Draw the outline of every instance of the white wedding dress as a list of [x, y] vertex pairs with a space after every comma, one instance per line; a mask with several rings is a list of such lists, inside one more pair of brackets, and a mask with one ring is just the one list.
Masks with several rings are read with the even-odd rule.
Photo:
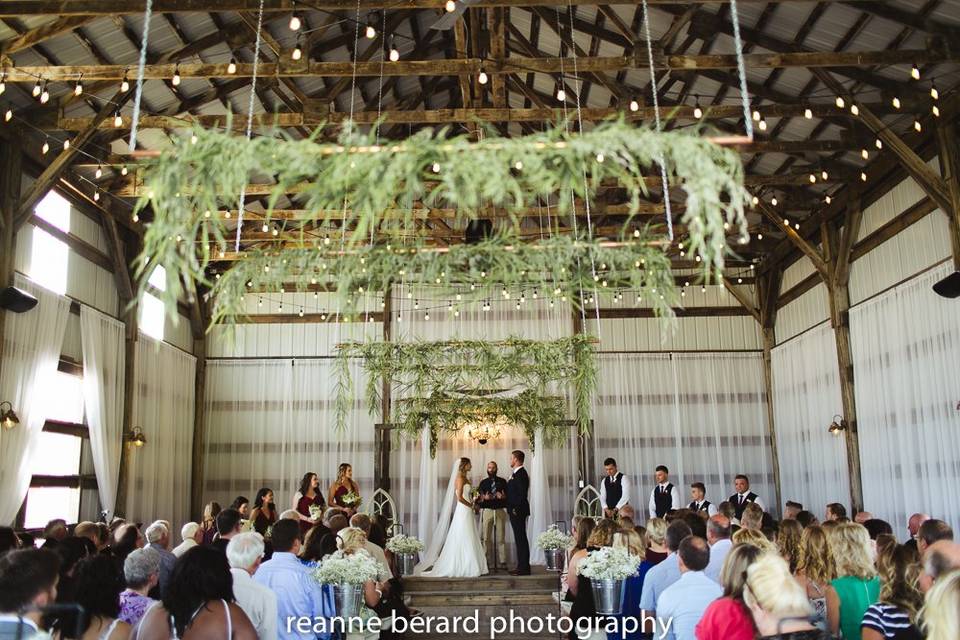
[[[423, 567], [428, 569], [417, 574], [427, 577], [477, 577], [488, 573], [486, 557], [479, 535], [473, 510], [456, 499], [455, 489], [453, 490], [455, 503], [453, 516], [446, 534], [443, 538], [442, 549], [432, 566]], [[471, 484], [465, 483], [460, 494], [469, 498], [471, 491]]]

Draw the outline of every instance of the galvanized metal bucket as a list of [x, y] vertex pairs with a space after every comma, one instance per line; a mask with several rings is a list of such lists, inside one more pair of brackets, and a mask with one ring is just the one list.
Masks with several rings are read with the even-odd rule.
[[342, 583], [333, 585], [337, 615], [342, 618], [347, 619], [360, 616], [361, 608], [363, 604], [363, 596], [364, 584], [359, 584]]
[[401, 576], [408, 576], [413, 575], [415, 564], [416, 554], [410, 553], [398, 553], [396, 557], [397, 559], [397, 566]]
[[545, 549], [544, 554], [546, 561], [546, 570], [552, 572], [562, 572], [565, 567], [566, 553], [564, 549]]
[[621, 614], [622, 612], [624, 585], [624, 581], [617, 579], [591, 579], [591, 584], [596, 610], [598, 614]]

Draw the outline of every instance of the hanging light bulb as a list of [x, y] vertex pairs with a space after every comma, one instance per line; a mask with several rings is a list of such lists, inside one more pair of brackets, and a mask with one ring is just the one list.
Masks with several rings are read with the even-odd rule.
[[172, 86], [179, 86], [181, 83], [181, 77], [179, 71], [179, 64], [175, 65], [174, 73], [172, 79]]
[[865, 172], [861, 172], [861, 180], [862, 182], [866, 182], [867, 180], [867, 175]]
[[922, 130], [922, 126], [919, 120], [915, 120], [914, 123], [914, 128], [917, 132], [921, 132]]
[[845, 102], [842, 96], [837, 96], [835, 102], [836, 106], [841, 109], [845, 107]]
[[430, 316], [429, 311], [426, 311], [424, 315], [424, 319], [428, 321], [430, 320]]
[[807, 119], [812, 119], [813, 117], [813, 113], [811, 108], [807, 107], [804, 111], [804, 117]]
[[600, 152], [596, 154], [596, 161], [599, 163], [603, 163], [605, 159], [604, 153]]
[[809, 180], [811, 184], [816, 183], [816, 178], [815, 174], [811, 173], [809, 176]]
[[921, 76], [920, 75], [920, 71], [916, 64], [913, 64], [911, 68], [910, 74], [912, 79], [917, 80], [919, 80]]
[[231, 58], [228, 64], [227, 69], [227, 73], [232, 75], [236, 73], [237, 67], [235, 58]]
[[777, 206], [778, 204], [778, 200], [775, 196], [771, 198], [771, 205], [773, 206]]
[[102, 167], [99, 163], [98, 166], [95, 172], [95, 179], [99, 179], [101, 178], [103, 174]]
[[556, 98], [558, 101], [563, 102], [566, 100], [566, 96], [564, 88], [562, 82], [558, 80], [556, 91]]
[[761, 119], [758, 124], [758, 128], [762, 131], [766, 131], [767, 127], [767, 123], [765, 119]]
[[790, 226], [790, 223], [788, 219], [786, 218], [784, 218], [784, 225], [788, 227]]
[[4, 118], [5, 122], [9, 122], [12, 119], [13, 115], [12, 109], [7, 109], [4, 115]]
[[33, 88], [31, 92], [32, 96], [36, 98], [40, 96], [41, 90], [41, 83], [39, 79], [38, 79]]
[[632, 100], [631, 100], [629, 104], [629, 108], [631, 112], [635, 112], [639, 110], [640, 106], [638, 101], [634, 99]]
[[825, 181], [828, 180], [828, 172], [825, 170], [824, 169], [821, 173], [821, 179]]
[[939, 98], [939, 93], [934, 83], [931, 83], [930, 95], [933, 100], [938, 100]]
[[759, 111], [760, 110], [754, 109], [752, 112], [752, 119], [758, 123], [761, 119], [761, 115]]
[[850, 110], [852, 115], [857, 116], [859, 115], [859, 109], [857, 105], [855, 104], [851, 104]]
[[825, 196], [825, 203], [829, 205], [830, 203], [831, 205], [832, 200], [831, 196], [828, 194], [826, 195]]
[[65, 139], [63, 143], [63, 148], [64, 150], [68, 150], [70, 148], [71, 144], [71, 143], [69, 139]]
[[935, 103], [932, 107], [932, 113], [934, 117], [938, 117], [940, 116], [940, 112], [939, 108]]
[[41, 150], [42, 154], [45, 155], [49, 152], [50, 145], [49, 144], [49, 139], [46, 139], [43, 144]]
[[269, 230], [269, 226], [267, 222], [264, 222], [262, 226], [262, 231], [263, 233], [267, 233]]
[[863, 148], [861, 151], [861, 155], [862, 159], [867, 160], [869, 159], [869, 153], [867, 149]]
[[447, 0], [445, 4], [445, 9], [448, 13], [452, 13], [457, 10], [456, 9], [456, 5], [455, 0]]
[[292, 60], [296, 61], [301, 59], [303, 54], [299, 36], [295, 47], [292, 52], [291, 56]]
[[78, 79], [75, 84], [74, 91], [74, 95], [79, 97], [83, 92], [82, 74]]
[[699, 104], [699, 100], [697, 100], [694, 109], [693, 114], [696, 119], [700, 119], [703, 117], [703, 113], [702, 109]]
[[121, 82], [120, 88], [121, 92], [126, 92], [130, 90], [130, 85], [127, 77], [127, 73], [125, 72]]
[[195, 134], [191, 134], [190, 141], [191, 145], [193, 145], [197, 144], [198, 140], [198, 136], [194, 133]]
[[120, 172], [122, 176], [126, 176], [128, 173], [128, 169], [126, 165], [125, 165], [120, 169], [122, 170]]
[[367, 23], [365, 31], [365, 37], [371, 40], [375, 38], [377, 34], [375, 25], [376, 21], [376, 16], [373, 12], [367, 15]]
[[487, 74], [481, 66], [478, 78], [479, 85], [486, 85], [489, 79]]
[[441, 169], [441, 165], [437, 162], [433, 162], [431, 169], [433, 173], [440, 173]]
[[6, 76], [6, 72], [3, 72], [0, 76], [0, 95], [2, 95], [5, 91], [6, 86], [5, 85]]
[[393, 62], [397, 62], [400, 58], [400, 54], [395, 44], [395, 36], [391, 35], [390, 37], [389, 60]]
[[122, 117], [119, 109], [115, 112], [114, 122], [114, 126], [117, 128], [121, 127], [123, 123], [122, 121]]
[[895, 109], [900, 109], [901, 107], [901, 102], [899, 98], [895, 96], [896, 97], [893, 97], [891, 101], [892, 105]]
[[45, 104], [49, 101], [50, 95], [47, 87], [47, 83], [45, 80], [40, 97], [40, 103]]
[[296, 11], [295, 2], [293, 4], [293, 11], [288, 25], [291, 31], [299, 31], [302, 25], [302, 22]]
[[100, 193], [98, 190], [94, 192], [94, 196], [93, 197], [94, 201], [99, 201], [100, 199]]
[[878, 150], [882, 149], [883, 148], [883, 144], [881, 140], [882, 139], [877, 138], [875, 142], [875, 145]]

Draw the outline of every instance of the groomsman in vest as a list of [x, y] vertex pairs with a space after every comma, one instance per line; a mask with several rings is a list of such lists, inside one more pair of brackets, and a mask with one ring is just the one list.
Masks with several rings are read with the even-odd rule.
[[629, 503], [630, 495], [630, 483], [628, 478], [618, 471], [616, 461], [609, 457], [604, 460], [606, 475], [600, 484], [600, 499], [605, 517], [614, 518], [620, 510]]
[[691, 483], [691, 494], [692, 500], [686, 508], [700, 515], [704, 515], [708, 518], [717, 515], [718, 511], [717, 507], [709, 501], [705, 500], [705, 485], [700, 482]]
[[668, 512], [681, 508], [682, 504], [678, 489], [669, 481], [669, 470], [665, 465], [656, 466], [655, 473], [655, 478], [657, 485], [652, 492], [649, 501], [649, 514], [651, 518], [656, 517], [662, 518], [666, 516]]
[[738, 521], [742, 518], [743, 513], [748, 503], [755, 503], [761, 510], [766, 511], [764, 504], [758, 496], [750, 490], [750, 486], [749, 479], [743, 474], [736, 475], [734, 484], [736, 493], [730, 496], [729, 501], [733, 506], [735, 511], [735, 516]]

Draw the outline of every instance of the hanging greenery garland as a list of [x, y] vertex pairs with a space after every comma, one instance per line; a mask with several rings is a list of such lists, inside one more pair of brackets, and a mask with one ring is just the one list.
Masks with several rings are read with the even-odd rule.
[[[572, 274], [566, 293], [583, 290], [583, 265], [616, 264], [619, 277], [659, 284], [652, 304], [663, 294], [662, 314], [675, 296], [664, 247], [651, 247], [649, 236], [618, 238], [631, 243], [624, 247], [607, 247], [581, 230], [581, 237], [545, 239], [546, 250], [516, 250], [520, 240], [511, 235], [433, 255], [422, 238], [399, 243], [415, 231], [414, 206], [455, 206], [460, 222], [477, 217], [486, 207], [498, 207], [508, 214], [547, 201], [555, 203], [554, 216], [571, 215], [574, 199], [591, 200], [602, 185], [617, 186], [626, 192], [629, 205], [625, 231], [646, 192], [645, 176], [653, 174], [661, 157], [668, 175], [687, 195], [682, 221], [688, 231], [687, 252], [701, 257], [704, 275], [716, 275], [725, 264], [727, 227], [746, 237], [744, 205], [749, 196], [743, 187], [743, 168], [738, 154], [696, 135], [678, 131], [659, 133], [618, 120], [600, 124], [590, 131], [572, 135], [561, 126], [542, 133], [516, 138], [489, 137], [479, 143], [443, 130], [423, 130], [400, 143], [378, 146], [373, 131], [365, 135], [345, 125], [338, 144], [321, 144], [312, 139], [292, 140], [279, 133], [250, 140], [223, 132], [198, 130], [147, 168], [139, 210], [152, 212], [137, 269], [141, 294], [155, 265], [165, 266], [168, 286], [159, 294], [170, 312], [183, 295], [184, 280], [205, 284], [213, 291], [216, 320], [243, 313], [243, 288], [274, 287], [280, 278], [323, 278], [323, 265], [332, 266], [331, 250], [340, 265], [329, 274], [346, 309], [352, 286], [382, 286], [385, 274], [401, 270], [423, 281], [436, 278], [435, 260], [452, 277], [455, 265], [483, 272], [482, 261], [490, 261], [489, 282], [507, 285], [508, 273], [548, 273], [580, 265], [581, 273]], [[255, 251], [239, 262], [236, 275], [215, 279], [209, 264], [228, 248], [228, 221], [211, 214], [246, 188], [251, 176], [271, 176], [274, 180], [266, 210], [267, 221], [281, 196], [297, 190], [303, 209], [316, 213], [298, 240], [277, 251]], [[625, 268], [642, 260], [647, 264], [644, 276], [627, 275]], [[384, 219], [383, 211], [398, 208], [407, 212], [391, 222]], [[333, 244], [321, 241], [324, 233], [344, 234]], [[512, 216], [507, 227], [521, 229], [521, 218]], [[372, 230], [378, 235], [381, 239], [370, 248]], [[342, 216], [351, 212], [341, 229]]]
[[[570, 385], [572, 392], [577, 424], [582, 433], [589, 431], [592, 398], [597, 383], [597, 366], [590, 336], [578, 335], [551, 341], [527, 340], [513, 337], [497, 342], [463, 340], [435, 342], [351, 342], [338, 345], [336, 373], [337, 381], [336, 408], [338, 428], [345, 428], [348, 414], [353, 405], [354, 386], [349, 364], [351, 358], [361, 358], [367, 375], [365, 395], [368, 409], [373, 416], [380, 413], [382, 381], [389, 381], [393, 398], [415, 398], [407, 402], [400, 400], [398, 419], [404, 432], [415, 435], [423, 425], [417, 415], [436, 409], [439, 423], [449, 430], [455, 423], [456, 411], [439, 405], [456, 396], [467, 396], [475, 411], [501, 411], [512, 416], [523, 429], [555, 426], [560, 422], [554, 404], [540, 399], [550, 391], [551, 385]], [[482, 398], [490, 389], [517, 388], [534, 395], [521, 396], [530, 401], [526, 407], [508, 407], [504, 398]]]

